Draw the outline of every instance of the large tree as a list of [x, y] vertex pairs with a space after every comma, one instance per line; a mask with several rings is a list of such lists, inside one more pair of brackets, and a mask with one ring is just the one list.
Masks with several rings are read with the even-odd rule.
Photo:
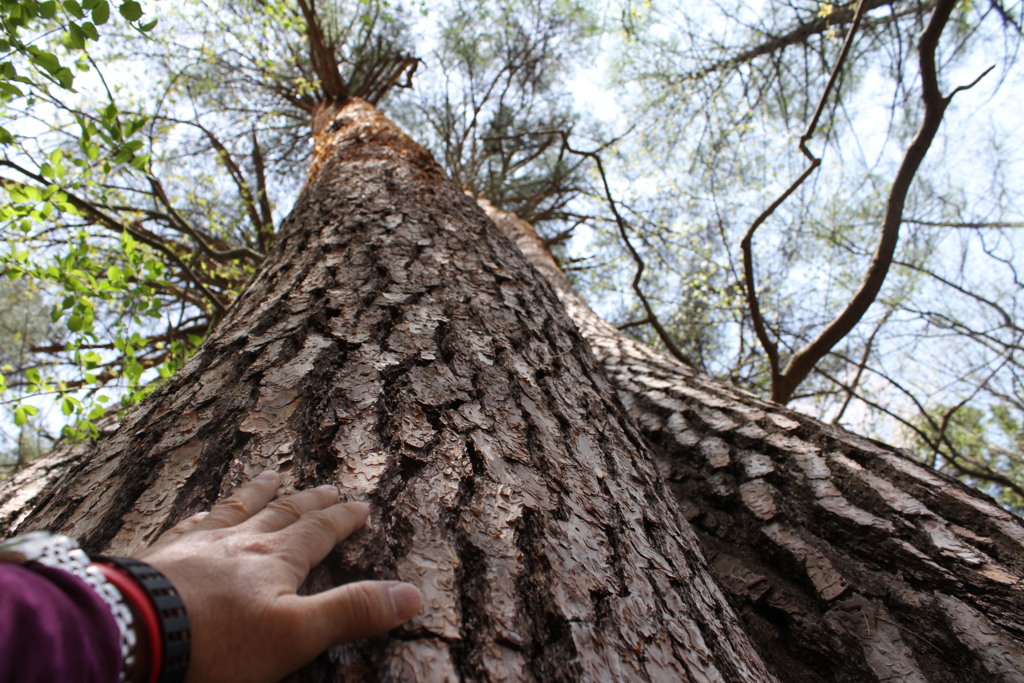
[[553, 294], [469, 198], [445, 178], [431, 157], [364, 101], [324, 101], [314, 115], [317, 149], [305, 190], [263, 265], [196, 357], [38, 499], [17, 528], [48, 527], [74, 534], [87, 546], [123, 553], [138, 549], [181, 516], [199, 510], [261, 468], [277, 468], [294, 486], [332, 480], [376, 508], [374, 529], [327, 564], [315, 585], [361, 576], [398, 576], [420, 585], [426, 601], [422, 615], [392, 638], [336, 650], [307, 675], [335, 681], [370, 670], [389, 680], [498, 679], [527, 676], [540, 680], [597, 679], [609, 673], [621, 679], [771, 679], [708, 571], [691, 531], [680, 525], [644, 444]]
[[420, 584], [425, 596], [424, 614], [390, 637], [334, 650], [299, 675], [302, 680], [772, 680], [1016, 680], [1023, 667], [1024, 525], [977, 494], [914, 463], [900, 453], [754, 398], [624, 337], [583, 306], [527, 224], [500, 212], [490, 222], [423, 150], [367, 103], [349, 96], [341, 79], [321, 78], [324, 89], [308, 103], [317, 144], [304, 190], [260, 266], [196, 356], [99, 443], [64, 447], [20, 475], [4, 493], [3, 522], [14, 530], [46, 526], [76, 535], [91, 548], [129, 553], [261, 468], [276, 467], [296, 487], [331, 480], [376, 509], [371, 530], [330, 559], [309, 585], [313, 589], [353, 578], [394, 576]]
[[[325, 101], [318, 110], [318, 149], [305, 190], [266, 262], [195, 357], [97, 446], [72, 448], [37, 465], [9, 490], [5, 518], [19, 529], [50, 527], [77, 535], [88, 547], [129, 553], [261, 468], [276, 467], [296, 486], [333, 480], [377, 508], [373, 530], [327, 562], [311, 588], [361, 576], [396, 576], [422, 585], [424, 614], [392, 637], [334, 650], [302, 674], [302, 680], [342, 680], [360, 675], [388, 680], [503, 679], [568, 680], [770, 680], [774, 674], [788, 680], [952, 680], [961, 676], [1020, 678], [1023, 624], [1024, 525], [962, 485], [930, 473], [897, 452], [809, 420], [710, 380], [605, 326], [572, 294], [550, 257], [532, 250], [539, 270], [527, 267], [521, 254], [420, 148], [362, 100]], [[645, 434], [638, 433], [590, 350], [596, 351]], [[656, 474], [648, 444], [654, 447], [672, 489]], [[557, 292], [590, 343], [584, 342], [556, 298]], [[738, 621], [718, 586], [727, 591], [744, 619]], [[718, 580], [707, 568], [704, 548], [711, 553]], [[703, 543], [682, 516], [698, 522]]]
[[[1021, 501], [1019, 341], [1015, 196], [996, 182], [979, 193], [979, 177], [1013, 173], [1013, 159], [994, 149], [978, 172], [948, 173], [965, 165], [950, 152], [987, 125], [964, 114], [1012, 79], [1019, 10], [1000, 3], [866, 2], [793, 4], [774, 0], [628, 8], [621, 60], [599, 77], [627, 110], [605, 129], [634, 130], [615, 139], [569, 96], [565, 83], [588, 55], [599, 26], [621, 27], [585, 2], [478, 0], [441, 10], [431, 38], [416, 45], [411, 17], [391, 3], [190, 0], [165, 6], [157, 42], [104, 38], [89, 59], [74, 50], [110, 11], [108, 0], [56, 3], [19, 0], [22, 24], [34, 13], [50, 17], [31, 41], [56, 50], [42, 64], [77, 58], [76, 70], [128, 58], [159, 79], [141, 84], [112, 66], [94, 100], [61, 96], [47, 81], [16, 98], [21, 76], [0, 78], [9, 126], [0, 180], [11, 203], [0, 210], [9, 251], [0, 251], [0, 271], [43, 280], [62, 334], [32, 341], [18, 363], [3, 368], [16, 423], [25, 423], [50, 393], [70, 420], [64, 429], [91, 436], [109, 386], [130, 404], [179, 367], [241, 289], [274, 238], [275, 226], [296, 195], [308, 152], [308, 121], [323, 82], [362, 95], [409, 129], [463, 188], [537, 223], [548, 242], [561, 243], [583, 224], [597, 236], [555, 252], [582, 266], [571, 274], [611, 322], [740, 387], [794, 401], [799, 409], [914, 448], [929, 464], [983, 487], [1011, 509]], [[885, 159], [873, 164], [853, 149], [876, 146], [878, 135], [856, 136], [875, 119], [889, 121]], [[996, 40], [1005, 40], [999, 78], [972, 64]], [[892, 82], [886, 108], [865, 111], [879, 82]], [[603, 191], [590, 173], [602, 153], [612, 192]], [[311, 52], [305, 28], [316, 25], [318, 51]], [[123, 2], [122, 15], [138, 17], [139, 3]], [[65, 29], [62, 47], [45, 42]]]

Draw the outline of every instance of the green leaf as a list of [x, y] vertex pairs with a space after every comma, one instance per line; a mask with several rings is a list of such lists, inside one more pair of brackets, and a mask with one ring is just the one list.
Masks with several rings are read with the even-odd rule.
[[31, 55], [30, 60], [35, 64], [49, 73], [54, 74], [61, 69], [61, 66], [58, 57], [52, 53], [43, 50], [30, 48]]
[[[92, 10], [91, 15], [92, 21], [97, 25], [103, 25], [109, 20], [110, 12], [109, 3], [105, 0], [100, 0]], [[122, 15], [123, 13], [123, 4], [122, 6]]]
[[[128, 136], [132, 136], [142, 128], [149, 120], [149, 116], [137, 116], [129, 121], [124, 132]], [[144, 146], [143, 141], [133, 141], [128, 143], [136, 151]]]
[[82, 32], [91, 40], [97, 40], [99, 36], [98, 32], [93, 23], [89, 22], [83, 22], [80, 27]]
[[67, 46], [74, 49], [82, 49], [85, 45], [85, 35], [81, 28], [76, 23], [72, 22], [68, 26], [68, 31], [66, 41], [65, 40]]
[[61, 67], [54, 75], [60, 85], [66, 89], [70, 89], [73, 82], [74, 76], [72, 71], [65, 67]]
[[135, 21], [141, 18], [143, 14], [143, 11], [140, 3], [134, 0], [128, 0], [121, 3], [119, 10], [122, 16], [129, 21]]
[[7, 81], [0, 81], [0, 94], [7, 96], [8, 98], [12, 96], [23, 96], [24, 93], [18, 87]]
[[136, 251], [137, 242], [126, 230], [122, 234], [122, 243], [126, 255], [130, 256]]
[[85, 17], [83, 9], [77, 0], [63, 0], [63, 6], [68, 13], [80, 19]]
[[129, 380], [137, 381], [144, 371], [145, 369], [140, 363], [133, 362], [126, 365], [124, 371]]
[[70, 396], [63, 396], [61, 400], [61, 409], [63, 414], [67, 416], [71, 415], [75, 410], [76, 408], [81, 406], [80, 401]]

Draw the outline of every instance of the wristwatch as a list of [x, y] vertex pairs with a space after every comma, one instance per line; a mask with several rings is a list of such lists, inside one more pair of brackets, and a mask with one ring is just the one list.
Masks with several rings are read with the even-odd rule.
[[121, 682], [126, 681], [126, 674], [134, 663], [134, 655], [137, 638], [131, 610], [122, 594], [91, 561], [73, 538], [45, 531], [36, 531], [17, 536], [0, 542], [0, 562], [24, 565], [33, 562], [63, 570], [76, 575], [94, 589], [109, 607], [120, 632], [120, 648], [123, 664], [121, 675]]

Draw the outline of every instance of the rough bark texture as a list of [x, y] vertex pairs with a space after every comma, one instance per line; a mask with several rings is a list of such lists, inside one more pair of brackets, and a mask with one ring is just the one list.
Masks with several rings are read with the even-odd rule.
[[317, 155], [317, 166], [265, 263], [203, 347], [170, 382], [128, 415], [117, 432], [92, 449], [63, 452], [65, 472], [54, 485], [42, 486], [62, 469], [51, 458], [13, 485], [4, 514], [20, 530], [47, 527], [77, 536], [87, 548], [126, 554], [145, 545], [175, 521], [205, 507], [263, 468], [277, 468], [289, 487], [334, 482], [375, 509], [371, 527], [330, 557], [310, 588], [359, 577], [398, 577], [421, 586], [426, 604], [420, 616], [391, 636], [335, 649], [299, 675], [299, 680], [433, 681], [476, 680], [768, 681], [772, 679], [710, 574], [691, 528], [680, 522], [646, 447], [553, 292], [472, 201], [444, 178], [430, 157], [366, 103], [354, 101], [337, 109]]
[[489, 214], [548, 279], [591, 346], [655, 454], [683, 515], [694, 524], [719, 580], [765, 660], [782, 681], [1024, 681], [1024, 524], [975, 491], [920, 465], [898, 451], [812, 419], [713, 380], [663, 354], [631, 340], [600, 319], [578, 298], [529, 225], [512, 215], [487, 207]]

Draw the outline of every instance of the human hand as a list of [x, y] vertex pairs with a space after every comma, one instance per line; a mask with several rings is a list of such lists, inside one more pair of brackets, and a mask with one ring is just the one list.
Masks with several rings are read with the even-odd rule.
[[410, 584], [385, 581], [355, 582], [307, 597], [295, 593], [310, 571], [336, 545], [365, 523], [370, 508], [364, 503], [337, 504], [338, 492], [333, 485], [310, 489], [274, 500], [280, 482], [275, 472], [264, 472], [207, 512], [189, 517], [164, 534], [154, 545], [136, 556], [165, 574], [180, 594], [189, 616], [192, 644], [187, 683], [234, 681], [249, 683], [278, 681], [335, 644], [382, 634], [406, 621], [418, 612], [423, 601], [418, 590]]

